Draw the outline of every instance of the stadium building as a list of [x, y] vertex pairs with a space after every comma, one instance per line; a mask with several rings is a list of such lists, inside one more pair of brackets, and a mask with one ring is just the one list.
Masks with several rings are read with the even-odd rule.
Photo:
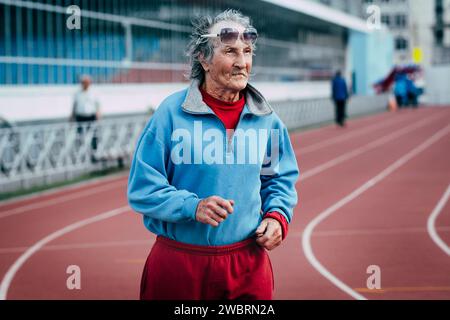
[[[337, 69], [341, 69], [352, 82], [355, 93], [366, 94], [371, 93], [371, 84], [384, 75], [391, 65], [392, 40], [387, 32], [377, 32], [376, 36], [366, 27], [366, 22], [356, 16], [332, 7], [333, 3], [324, 4], [305, 0], [294, 1], [256, 0], [247, 1], [223, 0], [218, 1], [194, 0], [154, 0], [145, 2], [134, 0], [30, 0], [24, 1], [0, 0], [0, 43], [0, 83], [3, 88], [0, 97], [1, 111], [0, 115], [10, 121], [15, 121], [45, 118], [63, 118], [69, 115], [72, 97], [81, 74], [89, 74], [93, 79], [105, 113], [140, 112], [158, 104], [165, 95], [183, 86], [187, 65], [185, 50], [191, 28], [190, 23], [194, 15], [215, 14], [227, 8], [235, 8], [250, 16], [260, 35], [253, 70], [253, 82], [270, 83], [288, 83], [286, 87], [305, 97], [330, 94], [327, 82]], [[123, 104], [131, 93], [135, 99], [130, 105]], [[74, 28], [79, 14], [79, 28]]]

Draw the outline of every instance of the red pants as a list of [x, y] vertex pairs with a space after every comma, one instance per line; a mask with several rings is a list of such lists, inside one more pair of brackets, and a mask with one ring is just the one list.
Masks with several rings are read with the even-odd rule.
[[181, 243], [164, 237], [158, 236], [156, 241], [147, 259], [142, 275], [140, 296], [141, 300], [212, 300], [231, 299], [254, 300], [271, 300], [274, 287], [272, 266], [269, 257], [264, 248], [258, 246], [253, 238], [232, 245], [211, 247], [205, 246], [198, 246]]

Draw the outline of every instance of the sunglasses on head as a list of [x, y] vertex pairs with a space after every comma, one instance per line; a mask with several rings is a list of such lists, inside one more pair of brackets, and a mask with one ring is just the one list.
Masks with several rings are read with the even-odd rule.
[[256, 29], [252, 28], [247, 28], [242, 34], [237, 29], [233, 28], [222, 28], [219, 34], [209, 34], [201, 35], [201, 38], [220, 38], [220, 41], [224, 44], [231, 45], [235, 44], [241, 34], [241, 39], [244, 43], [250, 44], [254, 44], [258, 37]]

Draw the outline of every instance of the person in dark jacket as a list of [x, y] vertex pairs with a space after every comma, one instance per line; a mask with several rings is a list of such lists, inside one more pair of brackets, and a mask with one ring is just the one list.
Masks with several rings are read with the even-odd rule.
[[338, 125], [345, 128], [346, 110], [346, 103], [348, 98], [348, 94], [347, 85], [345, 80], [342, 76], [340, 71], [337, 71], [335, 76], [332, 81], [332, 97], [335, 104], [335, 120]]

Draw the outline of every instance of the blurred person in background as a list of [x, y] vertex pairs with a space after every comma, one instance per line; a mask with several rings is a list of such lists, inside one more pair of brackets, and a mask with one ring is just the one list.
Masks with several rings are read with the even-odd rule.
[[408, 89], [407, 78], [405, 74], [404, 73], [400, 73], [395, 76], [394, 91], [398, 107], [398, 108], [402, 108], [407, 106], [408, 102]]
[[[295, 185], [299, 173], [297, 163], [287, 129], [260, 92], [248, 83], [251, 71], [257, 33], [251, 25], [249, 18], [234, 10], [226, 10], [214, 18], [206, 16], [195, 21], [188, 49], [191, 65], [189, 88], [168, 97], [155, 111], [138, 142], [131, 167], [128, 185], [128, 200], [131, 207], [143, 215], [144, 225], [158, 237], [146, 261], [141, 280], [140, 299], [188, 299], [192, 300], [233, 299], [272, 300], [274, 281], [270, 258], [265, 250], [273, 250], [285, 239], [297, 200]], [[260, 145], [264, 153], [269, 149], [278, 154], [277, 161], [273, 157], [270, 167], [261, 158], [255, 163], [249, 163], [249, 155], [257, 152], [249, 147], [251, 138], [237, 139], [237, 127], [246, 131], [269, 132]], [[210, 143], [194, 143], [209, 133], [214, 134], [213, 152]], [[237, 158], [238, 151], [248, 154], [242, 163], [229, 164], [228, 160]], [[193, 160], [206, 152], [215, 155], [215, 161]], [[195, 142], [186, 142], [186, 148], [178, 148], [192, 136]], [[272, 137], [273, 130], [279, 134]]]
[[74, 97], [71, 119], [77, 122], [89, 122], [99, 120], [100, 116], [100, 109], [98, 100], [95, 98], [89, 89], [92, 82], [91, 78], [87, 75], [83, 75], [80, 80], [81, 86], [81, 90], [76, 93]]
[[[91, 123], [100, 119], [100, 106], [97, 99], [89, 89], [92, 82], [90, 75], [83, 75], [80, 80], [81, 85], [81, 89], [75, 94], [73, 104], [70, 120], [77, 122], [77, 144], [79, 148], [84, 142], [85, 137], [91, 129]], [[91, 159], [94, 163], [96, 161], [95, 152], [97, 149], [97, 134], [95, 130], [92, 135], [91, 144], [91, 149], [94, 153], [91, 154]]]
[[410, 76], [406, 78], [407, 97], [408, 105], [410, 105], [414, 108], [417, 108], [418, 106], [418, 102], [419, 90], [416, 86], [414, 82], [414, 80], [412, 76]]
[[342, 76], [341, 71], [337, 71], [334, 78], [332, 80], [332, 98], [334, 102], [335, 106], [335, 123], [342, 127], [345, 127], [345, 120], [347, 116], [346, 113], [346, 105], [348, 97], [348, 92], [347, 85], [345, 80]]

